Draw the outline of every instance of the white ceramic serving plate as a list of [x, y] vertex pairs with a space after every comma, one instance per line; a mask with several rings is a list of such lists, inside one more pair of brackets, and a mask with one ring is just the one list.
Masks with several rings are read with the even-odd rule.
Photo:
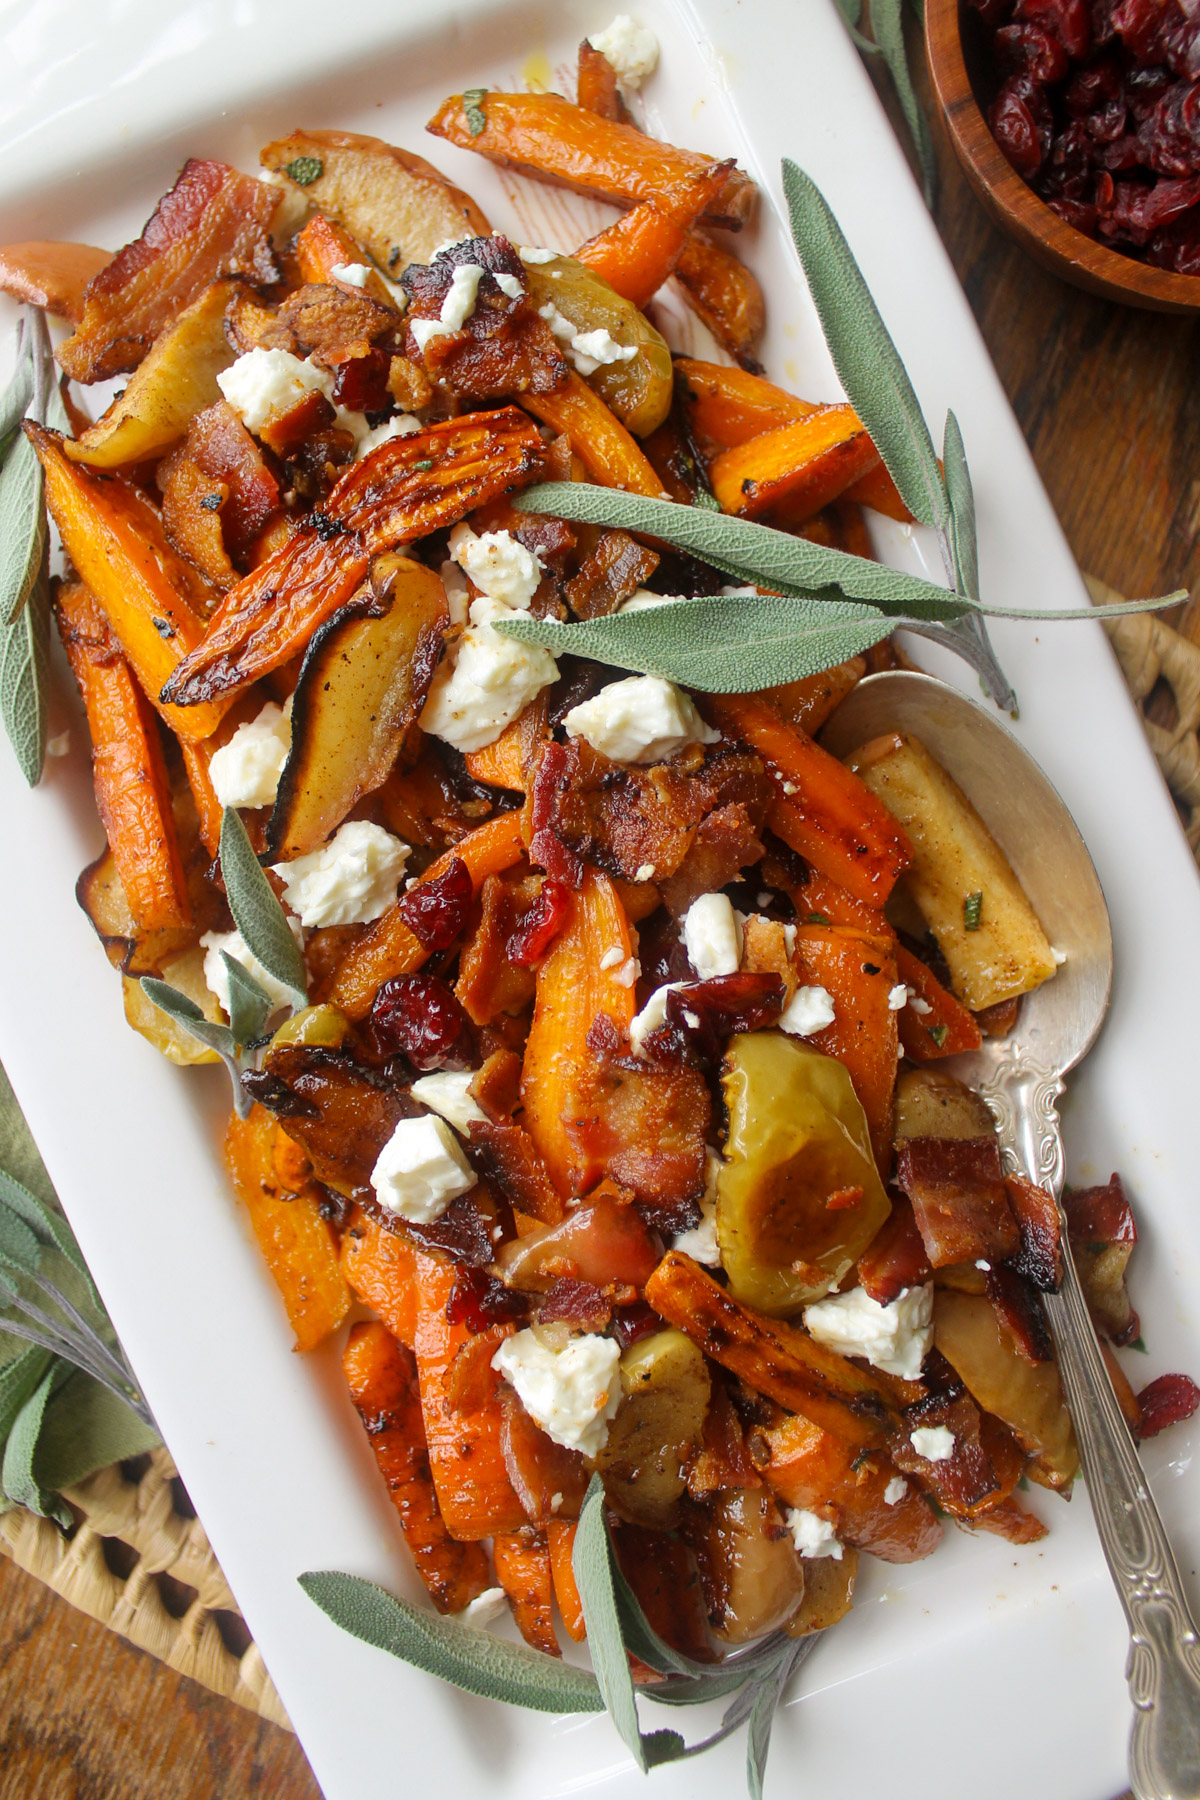
[[[528, 1800], [592, 1791], [610, 1800], [642, 1793], [641, 1779], [605, 1719], [549, 1719], [475, 1702], [341, 1635], [305, 1599], [295, 1580], [304, 1569], [344, 1568], [414, 1596], [408, 1557], [333, 1355], [295, 1356], [281, 1306], [221, 1171], [216, 1145], [228, 1102], [220, 1071], [176, 1072], [123, 1025], [118, 985], [73, 898], [75, 877], [101, 845], [78, 722], [71, 750], [30, 794], [0, 745], [0, 806], [8, 847], [0, 897], [0, 1053], [191, 1495], [329, 1800], [387, 1800], [406, 1791]], [[609, 0], [550, 8], [513, 0], [339, 0], [337, 7], [217, 0], [163, 9], [152, 0], [9, 0], [0, 122], [0, 240], [63, 236], [116, 246], [135, 234], [186, 154], [220, 156], [253, 170], [258, 145], [293, 123], [367, 129], [424, 152], [477, 196], [497, 225], [567, 249], [583, 234], [547, 190], [530, 191], [423, 134], [422, 123], [445, 92], [563, 69], [582, 35], [609, 22]], [[814, 174], [848, 233], [936, 430], [952, 404], [963, 426], [977, 489], [985, 594], [1001, 604], [1081, 605], [1084, 591], [959, 288], [874, 94], [828, 0], [643, 0], [636, 10], [663, 40], [663, 66], [646, 91], [646, 119], [660, 136], [741, 159], [763, 183], [764, 217], [745, 245], [768, 291], [767, 370], [810, 398], [834, 399], [838, 389], [779, 214], [779, 160], [788, 154]], [[849, 1800], [871, 1786], [895, 1800], [1002, 1800], [1031, 1789], [1064, 1800], [1106, 1800], [1125, 1785], [1125, 1635], [1080, 1490], [1072, 1506], [1033, 1494], [1052, 1535], [1028, 1551], [954, 1533], [927, 1563], [865, 1568], [854, 1613], [811, 1657], [777, 1723], [769, 1792]], [[1200, 887], [1176, 820], [1098, 626], [1002, 627], [995, 641], [1022, 700], [1021, 736], [1069, 801], [1094, 856], [1112, 909], [1118, 971], [1107, 1034], [1074, 1085], [1067, 1121], [1071, 1177], [1080, 1182], [1125, 1173], [1143, 1226], [1133, 1283], [1150, 1354], [1127, 1358], [1135, 1385], [1170, 1367], [1200, 1372], [1200, 1334], [1188, 1306], [1200, 1283], [1195, 1183], [1197, 1055], [1186, 1007], [1200, 991]], [[1195, 1425], [1147, 1447], [1146, 1466], [1189, 1575], [1200, 1547]], [[737, 1742], [700, 1761], [654, 1774], [661, 1796], [733, 1796], [742, 1784]], [[919, 567], [923, 548], [892, 531], [884, 548]]]

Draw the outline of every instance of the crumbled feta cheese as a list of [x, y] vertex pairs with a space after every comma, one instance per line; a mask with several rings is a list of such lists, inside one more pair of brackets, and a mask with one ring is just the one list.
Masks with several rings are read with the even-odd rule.
[[422, 429], [421, 421], [412, 414], [401, 414], [366, 432], [358, 440], [355, 453], [356, 460], [361, 460], [382, 444], [396, 438], [411, 435]]
[[696, 1226], [676, 1236], [672, 1241], [672, 1247], [706, 1267], [720, 1267], [721, 1261], [716, 1225], [717, 1182], [724, 1160], [710, 1146], [706, 1156], [706, 1188], [700, 1202], [703, 1217]]
[[341, 826], [333, 838], [315, 851], [272, 867], [285, 883], [283, 898], [307, 928], [364, 923], [377, 919], [394, 904], [410, 847], [378, 825], [365, 821], [351, 821]]
[[933, 1340], [933, 1289], [931, 1283], [903, 1289], [894, 1301], [885, 1306], [876, 1301], [860, 1286], [828, 1297], [804, 1309], [804, 1325], [817, 1341], [847, 1356], [861, 1356], [885, 1372], [916, 1381]]
[[453, 328], [445, 323], [439, 318], [434, 319], [416, 319], [411, 322], [411, 330], [418, 350], [423, 357], [429, 343], [440, 337], [453, 335]]
[[1050, 953], [1055, 964], [1059, 966], [1063, 965], [1068, 959], [1066, 953], [1050, 945]]
[[598, 328], [587, 332], [576, 333], [571, 340], [572, 359], [579, 373], [584, 376], [594, 373], [597, 368], [631, 360], [637, 355], [637, 345], [624, 346], [618, 343], [605, 328]]
[[657, 868], [652, 862], [639, 865], [635, 873], [635, 882], [641, 883], [651, 881], [654, 877]]
[[692, 904], [683, 920], [684, 943], [689, 960], [698, 977], [703, 980], [736, 973], [740, 965], [742, 950], [742, 935], [731, 901], [721, 892], [700, 895]]
[[313, 391], [321, 392], [332, 403], [334, 377], [308, 360], [303, 360], [284, 350], [257, 347], [237, 358], [231, 366], [217, 375], [217, 383], [225, 399], [252, 433], [258, 433], [270, 418], [288, 411]]
[[532, 265], [542, 265], [557, 260], [562, 253], [542, 247], [528, 246], [519, 246], [518, 254], [523, 262]]
[[664, 605], [684, 597], [672, 595], [659, 595], [639, 587], [617, 610], [621, 613], [634, 612]]
[[485, 1590], [468, 1603], [456, 1616], [464, 1623], [483, 1630], [505, 1610], [507, 1597], [503, 1588], [497, 1586]]
[[502, 293], [512, 299], [521, 298], [525, 291], [524, 287], [519, 277], [508, 272], [502, 271], [494, 273], [494, 278]]
[[563, 721], [568, 736], [584, 738], [596, 750], [614, 760], [647, 764], [666, 761], [690, 743], [710, 744], [718, 741], [720, 734], [705, 724], [690, 697], [682, 689], [661, 677], [641, 675], [609, 684], [592, 698], [570, 709]]
[[786, 780], [782, 785], [782, 790], [784, 794], [789, 796], [793, 795], [798, 791], [797, 784]]
[[785, 922], [783, 927], [786, 953], [790, 957], [794, 955], [798, 933], [798, 929], [795, 923]]
[[659, 43], [654, 33], [628, 15], [621, 14], [603, 31], [589, 37], [591, 45], [607, 58], [624, 90], [636, 90], [656, 69], [659, 56]]
[[641, 974], [641, 967], [639, 959], [632, 956], [623, 962], [619, 968], [614, 971], [613, 978], [619, 985], [628, 988], [634, 987]]
[[932, 1012], [932, 1006], [917, 994], [913, 988], [906, 988], [907, 1003], [918, 1016], [925, 1016]]
[[889, 989], [888, 1005], [890, 1011], [899, 1011], [908, 1003], [909, 991], [905, 984], [899, 983]]
[[786, 1032], [802, 1037], [810, 1035], [834, 1023], [835, 1013], [831, 994], [821, 985], [799, 987], [779, 1018], [778, 1026]]
[[564, 1501], [564, 1496], [562, 1492], [556, 1492], [551, 1496], [550, 1503], [550, 1511], [552, 1515], [558, 1513]]
[[410, 1089], [412, 1098], [441, 1116], [463, 1136], [469, 1139], [471, 1123], [487, 1123], [487, 1115], [469, 1091], [474, 1076], [472, 1071], [438, 1071], [421, 1077], [413, 1082]]
[[362, 263], [341, 263], [333, 266], [330, 270], [331, 280], [362, 289], [368, 284], [372, 271], [370, 266]]
[[440, 312], [440, 321], [452, 330], [460, 330], [475, 309], [480, 281], [484, 273], [483, 265], [475, 263], [461, 263], [454, 267], [450, 286], [443, 300]]
[[501, 530], [477, 535], [466, 523], [459, 523], [451, 532], [449, 546], [452, 557], [487, 599], [514, 610], [528, 610], [543, 574], [543, 567], [538, 556], [529, 550], [507, 531]]
[[603, 971], [610, 970], [625, 961], [625, 955], [623, 947], [619, 945], [613, 945], [603, 954], [599, 961], [599, 968]]
[[684, 984], [673, 983], [663, 985], [652, 992], [643, 1006], [630, 1023], [630, 1045], [634, 1055], [643, 1055], [645, 1038], [666, 1023], [667, 1014], [666, 1009], [668, 993], [680, 987]]
[[490, 1363], [513, 1387], [527, 1412], [555, 1443], [594, 1457], [606, 1443], [609, 1424], [623, 1399], [618, 1370], [621, 1351], [613, 1339], [594, 1334], [571, 1335], [559, 1348], [532, 1329], [525, 1329], [506, 1339]]
[[216, 796], [222, 807], [256, 808], [274, 805], [280, 777], [291, 749], [291, 724], [289, 715], [274, 702], [267, 702], [253, 721], [239, 725], [229, 742], [216, 750], [210, 759], [209, 773]]
[[477, 1183], [475, 1175], [448, 1124], [441, 1118], [430, 1113], [401, 1119], [376, 1160], [370, 1180], [377, 1199], [384, 1208], [414, 1223], [428, 1224], [440, 1217], [454, 1199], [469, 1191]]
[[[240, 931], [236, 929], [226, 933], [208, 932], [201, 937], [200, 944], [206, 951], [203, 968], [205, 982], [228, 1016], [230, 1012], [230, 999], [227, 973], [221, 955], [222, 951], [245, 968], [264, 990], [276, 1008], [292, 1003], [295, 998], [292, 990], [272, 977], [249, 949]], [[289, 918], [288, 925], [299, 946], [303, 949], [303, 936], [297, 921]]]
[[953, 1456], [956, 1440], [952, 1431], [944, 1426], [931, 1427], [920, 1427], [910, 1432], [910, 1442], [917, 1454], [932, 1462], [947, 1461]]
[[805, 1508], [788, 1508], [785, 1521], [791, 1533], [794, 1546], [800, 1555], [810, 1559], [831, 1558], [838, 1561], [843, 1559], [843, 1547], [832, 1524], [820, 1514]]
[[756, 585], [723, 585], [719, 591], [723, 597], [735, 597], [758, 596], [759, 590]]
[[908, 1483], [902, 1476], [896, 1475], [890, 1479], [885, 1488], [883, 1497], [885, 1505], [893, 1507], [901, 1501], [908, 1491]]
[[465, 753], [490, 745], [541, 691], [557, 681], [558, 667], [552, 655], [539, 646], [515, 642], [494, 631], [489, 620], [512, 616], [512, 609], [484, 598], [471, 607], [472, 626], [463, 634], [454, 657], [444, 659], [436, 672], [420, 720], [422, 728]]
[[456, 626], [465, 626], [468, 621], [470, 601], [470, 594], [463, 572], [455, 561], [448, 559], [442, 562], [439, 571], [446, 595], [450, 624]]
[[991, 1271], [992, 1266], [991, 1262], [986, 1259], [976, 1259], [975, 1264], [976, 1269], [986, 1273]]

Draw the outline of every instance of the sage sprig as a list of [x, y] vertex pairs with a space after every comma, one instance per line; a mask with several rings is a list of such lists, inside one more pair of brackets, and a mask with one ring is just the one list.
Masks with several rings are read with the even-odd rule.
[[[927, 206], [933, 208], [936, 192], [936, 174], [932, 142], [927, 121], [916, 96], [909, 67], [903, 32], [904, 0], [870, 0], [870, 26], [873, 36], [868, 38], [862, 31], [862, 0], [835, 0], [839, 11], [855, 44], [866, 55], [881, 56], [891, 77], [903, 115], [913, 141], [921, 171], [923, 192]], [[914, 8], [920, 16], [919, 0]]]

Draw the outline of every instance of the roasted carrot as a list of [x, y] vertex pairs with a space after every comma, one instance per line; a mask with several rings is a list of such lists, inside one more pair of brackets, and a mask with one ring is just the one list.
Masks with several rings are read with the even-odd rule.
[[534, 1648], [554, 1656], [561, 1655], [554, 1629], [552, 1616], [553, 1586], [550, 1555], [545, 1531], [538, 1527], [528, 1526], [513, 1534], [496, 1535], [491, 1552], [497, 1578], [509, 1598], [517, 1625], [524, 1639]]
[[394, 1338], [412, 1350], [415, 1345], [418, 1299], [416, 1285], [416, 1261], [412, 1241], [401, 1231], [392, 1231], [356, 1208], [341, 1238], [341, 1269], [354, 1295], [377, 1312]]
[[712, 491], [727, 513], [753, 518], [785, 502], [795, 516], [810, 517], [832, 502], [878, 460], [878, 452], [854, 410], [845, 405], [823, 407], [803, 418], [778, 426], [716, 456], [708, 467]]
[[581, 1599], [574, 1572], [573, 1555], [577, 1524], [574, 1520], [551, 1519], [546, 1527], [554, 1594], [564, 1626], [573, 1642], [582, 1642], [587, 1638]]
[[878, 938], [845, 926], [803, 924], [798, 927], [794, 956], [802, 983], [823, 986], [833, 998], [835, 1021], [807, 1041], [845, 1065], [867, 1119], [876, 1161], [885, 1181], [891, 1164], [893, 1099], [898, 1051], [898, 1013], [890, 1007], [890, 994], [898, 983], [894, 937]]
[[[473, 131], [469, 107], [462, 95], [450, 95], [426, 126], [435, 135], [521, 173], [625, 206], [658, 201], [683, 189], [714, 159], [646, 137], [634, 127], [609, 120], [553, 94], [488, 92], [483, 108], [484, 128]], [[709, 223], [737, 229], [752, 217], [757, 203], [757, 187], [744, 172], [736, 170], [707, 219]]]
[[388, 1488], [417, 1570], [439, 1612], [458, 1612], [488, 1587], [490, 1579], [486, 1553], [479, 1544], [456, 1542], [447, 1531], [430, 1474], [415, 1364], [411, 1351], [395, 1341], [383, 1324], [360, 1323], [352, 1329], [343, 1356], [343, 1368], [352, 1398], [367, 1433], [377, 1463]]
[[856, 656], [825, 671], [764, 690], [763, 694], [788, 722], [800, 727], [810, 735], [815, 735], [848, 692], [853, 688], [866, 672], [866, 658]]
[[572, 370], [565, 384], [545, 393], [519, 395], [521, 403], [535, 417], [569, 438], [573, 452], [580, 457], [589, 475], [600, 484], [656, 498], [668, 497], [656, 473], [633, 436], [582, 378]]
[[474, 780], [511, 791], [526, 792], [527, 783], [524, 762], [524, 742], [522, 722], [519, 717], [509, 725], [492, 744], [478, 750], [467, 753], [465, 760], [468, 772]]
[[[417, 971], [430, 953], [405, 923], [396, 905], [356, 941], [338, 967], [327, 998], [356, 1021], [366, 1015], [381, 984], [392, 977]], [[486, 878], [513, 866], [525, 855], [520, 813], [512, 810], [485, 822], [466, 838], [451, 847], [426, 870], [423, 880], [437, 879], [457, 857], [466, 864], [477, 892]]]
[[693, 230], [674, 270], [691, 306], [718, 341], [743, 367], [758, 367], [753, 354], [765, 321], [765, 303], [758, 279], [734, 253], [712, 241], [704, 231]]
[[74, 568], [98, 600], [147, 697], [181, 739], [204, 739], [214, 731], [228, 703], [221, 701], [185, 708], [160, 703], [160, 691], [186, 654], [200, 644], [205, 631], [204, 614], [217, 595], [200, 574], [171, 548], [164, 535], [160, 514], [140, 489], [119, 478], [102, 478], [64, 456], [61, 437], [30, 421], [25, 428], [43, 466], [47, 505]]
[[104, 612], [90, 590], [80, 581], [60, 582], [54, 603], [60, 634], [84, 701], [92, 743], [92, 771], [97, 806], [132, 915], [140, 929], [154, 930], [186, 927], [193, 917], [174, 820], [169, 782], [156, 718], [121, 651]]
[[899, 1012], [900, 1039], [906, 1054], [914, 1061], [923, 1062], [978, 1049], [982, 1043], [982, 1033], [974, 1017], [942, 984], [924, 962], [899, 944], [896, 949], [898, 977], [913, 991], [921, 1005], [915, 1008], [911, 1002]]
[[467, 1325], [450, 1323], [445, 1313], [456, 1278], [455, 1266], [439, 1256], [416, 1250], [418, 1305], [415, 1338], [415, 1350], [430, 1467], [440, 1509], [450, 1535], [463, 1542], [515, 1532], [529, 1521], [506, 1472], [502, 1443], [503, 1413], [497, 1396], [488, 1394], [477, 1407], [455, 1406], [448, 1391], [455, 1358], [473, 1335]]
[[893, 935], [887, 919], [883, 912], [856, 899], [835, 882], [813, 870], [809, 870], [803, 881], [787, 889], [793, 898], [799, 920], [808, 923], [848, 926], [878, 937], [888, 938]]
[[340, 1270], [332, 1230], [317, 1208], [316, 1190], [307, 1186], [298, 1192], [285, 1190], [275, 1169], [274, 1148], [279, 1128], [272, 1116], [256, 1104], [246, 1121], [231, 1116], [225, 1139], [225, 1158], [234, 1186], [249, 1213], [256, 1238], [282, 1296], [299, 1350], [313, 1349], [342, 1323], [353, 1301]]
[[688, 1256], [669, 1250], [645, 1286], [646, 1302], [665, 1320], [687, 1333], [708, 1356], [789, 1411], [801, 1414], [859, 1451], [882, 1444], [895, 1417], [881, 1383], [796, 1328], [742, 1306]]
[[[365, 253], [345, 229], [318, 213], [308, 220], [295, 239], [295, 255], [300, 273], [305, 283], [337, 283], [336, 268], [347, 265], [362, 265]], [[370, 298], [390, 307], [395, 304], [379, 274], [368, 264], [370, 271], [364, 284], [347, 284], [349, 292], [366, 293]]]
[[906, 1483], [899, 1499], [890, 1501], [885, 1496], [898, 1471], [883, 1453], [860, 1457], [841, 1440], [799, 1415], [790, 1415], [779, 1426], [764, 1433], [771, 1455], [762, 1472], [770, 1486], [789, 1506], [807, 1509], [831, 1505], [837, 1510], [837, 1532], [844, 1541], [893, 1563], [911, 1562], [931, 1554], [943, 1536], [940, 1521], [916, 1487]]
[[868, 472], [846, 490], [845, 499], [878, 511], [902, 523], [915, 523], [914, 516], [901, 497], [892, 477], [881, 461], [878, 466]]
[[852, 772], [816, 744], [799, 727], [785, 725], [769, 703], [755, 696], [708, 695], [706, 705], [723, 729], [746, 742], [764, 757], [779, 789], [767, 820], [778, 836], [819, 870], [867, 905], [881, 908], [899, 873], [911, 863], [911, 849], [903, 829]]
[[686, 246], [690, 228], [713, 204], [733, 173], [733, 162], [715, 163], [675, 195], [637, 205], [610, 226], [583, 244], [575, 253], [575, 258], [605, 279], [620, 295], [639, 308], [645, 305], [670, 276]]

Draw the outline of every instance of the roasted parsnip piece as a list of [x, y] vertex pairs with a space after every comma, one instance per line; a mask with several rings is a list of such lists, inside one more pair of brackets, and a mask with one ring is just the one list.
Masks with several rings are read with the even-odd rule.
[[1071, 1421], [1064, 1402], [1057, 1363], [1051, 1360], [1033, 1365], [1020, 1356], [987, 1297], [938, 1288], [934, 1301], [935, 1346], [945, 1356], [980, 1406], [1006, 1423], [1031, 1458], [1029, 1476], [1054, 1489], [1068, 1488], [1078, 1468], [1078, 1456]]

